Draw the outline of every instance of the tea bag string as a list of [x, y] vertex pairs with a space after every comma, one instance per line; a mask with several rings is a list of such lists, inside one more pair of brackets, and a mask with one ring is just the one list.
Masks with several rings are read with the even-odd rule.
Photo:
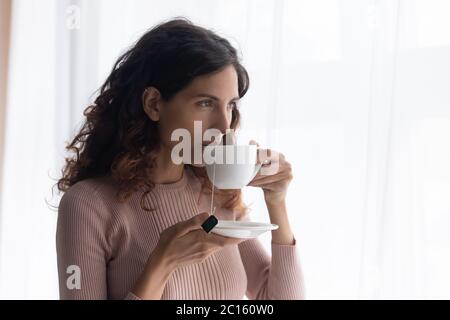
[[[229, 132], [224, 135], [222, 135], [221, 139], [223, 139], [224, 145], [232, 145], [236, 144], [236, 138], [234, 134], [234, 132]], [[214, 214], [216, 210], [216, 206], [215, 205], [213, 209], [214, 199], [215, 179], [215, 167], [216, 163], [214, 161], [213, 168], [212, 191], [211, 200], [210, 215], [214, 215]]]
[[215, 181], [215, 162], [213, 165], [213, 178], [212, 189], [211, 202], [210, 215], [214, 215], [216, 209], [215, 205], [213, 210], [214, 199], [214, 195]]

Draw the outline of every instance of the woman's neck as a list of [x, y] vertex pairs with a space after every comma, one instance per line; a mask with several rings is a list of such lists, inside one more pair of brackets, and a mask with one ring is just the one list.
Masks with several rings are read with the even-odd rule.
[[176, 182], [180, 180], [183, 176], [184, 164], [178, 165], [172, 162], [171, 155], [171, 151], [162, 146], [156, 158], [156, 166], [152, 173], [151, 178], [152, 182], [158, 184], [167, 184]]

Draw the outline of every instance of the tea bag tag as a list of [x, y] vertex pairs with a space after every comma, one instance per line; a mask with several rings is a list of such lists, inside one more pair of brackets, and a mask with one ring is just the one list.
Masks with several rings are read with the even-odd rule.
[[208, 233], [217, 225], [218, 221], [218, 220], [213, 214], [206, 219], [202, 225], [201, 225], [205, 232]]

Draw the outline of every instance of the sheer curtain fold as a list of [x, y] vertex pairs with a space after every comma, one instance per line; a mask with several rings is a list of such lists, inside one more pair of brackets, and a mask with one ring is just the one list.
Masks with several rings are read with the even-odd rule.
[[[57, 204], [58, 196], [52, 198], [51, 191], [63, 163], [64, 145], [79, 126], [83, 109], [94, 99], [94, 94], [110, 71], [115, 59], [146, 30], [157, 23], [175, 16], [184, 16], [227, 37], [240, 51], [251, 78], [251, 88], [241, 105], [243, 120], [241, 143], [251, 138], [284, 153], [293, 166], [294, 177], [287, 198], [291, 222], [299, 245], [308, 298], [373, 298], [449, 298], [450, 238], [447, 231], [450, 226], [450, 107], [450, 94], [447, 88], [450, 78], [450, 23], [444, 12], [450, 11], [450, 4], [442, 0], [351, 0], [276, 0], [258, 1], [198, 0], [147, 1], [97, 0], [13, 0], [0, 3], [11, 3], [11, 37], [8, 64], [2, 54], [0, 78], [8, 67], [7, 87], [0, 81], [0, 90], [7, 90], [0, 116], [5, 116], [0, 132], [4, 133], [0, 212], [0, 298], [58, 298], [54, 239], [56, 212], [50, 210], [44, 200]], [[268, 220], [260, 189], [244, 189], [244, 198], [251, 206], [254, 220]], [[261, 238], [266, 249], [270, 249], [270, 235]]]
[[[5, 0], [0, 2], [0, 182], [2, 179], [3, 159], [4, 147], [4, 138], [5, 124], [6, 106], [7, 81], [8, 73], [8, 62], [9, 52], [10, 32], [11, 10], [11, 0]], [[0, 204], [1, 202], [1, 196], [0, 197]], [[1, 225], [1, 218], [0, 223]], [[1, 194], [1, 188], [0, 193]]]

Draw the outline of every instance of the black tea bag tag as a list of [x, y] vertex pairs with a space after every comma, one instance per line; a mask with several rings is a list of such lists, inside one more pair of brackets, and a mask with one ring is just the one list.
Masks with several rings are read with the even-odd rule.
[[204, 230], [208, 233], [215, 227], [218, 222], [218, 220], [214, 215], [210, 215], [208, 219], [206, 219], [202, 225], [201, 225]]

